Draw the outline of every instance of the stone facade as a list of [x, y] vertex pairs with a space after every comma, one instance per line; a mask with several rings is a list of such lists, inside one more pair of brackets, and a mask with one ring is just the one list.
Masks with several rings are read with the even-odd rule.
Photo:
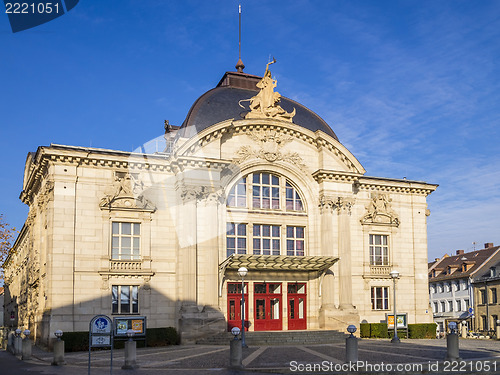
[[189, 137], [181, 129], [170, 152], [149, 154], [57, 145], [42, 147], [28, 155], [21, 198], [30, 208], [28, 218], [5, 264], [6, 284], [6, 315], [16, 314], [10, 325], [29, 328], [39, 342], [48, 343], [54, 330], [86, 331], [93, 316], [98, 314], [147, 316], [148, 327], [174, 326], [179, 329], [184, 343], [225, 330], [239, 307], [238, 284], [242, 282], [236, 272], [241, 265], [249, 269], [245, 287], [249, 329], [335, 329], [344, 331], [348, 324], [383, 321], [392, 308], [392, 280], [388, 272], [395, 268], [402, 274], [397, 285], [399, 311], [408, 313], [408, 323], [432, 322], [432, 315], [428, 310], [426, 198], [437, 186], [420, 182], [363, 176], [366, 172], [358, 161], [337, 139], [321, 130], [308, 129], [289, 117], [228, 119], [208, 126]]

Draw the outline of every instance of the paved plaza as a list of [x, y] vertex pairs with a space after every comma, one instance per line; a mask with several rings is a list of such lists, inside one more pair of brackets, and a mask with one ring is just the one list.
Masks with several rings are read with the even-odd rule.
[[[359, 340], [359, 362], [354, 366], [345, 365], [345, 345], [341, 342], [317, 345], [273, 346], [255, 346], [243, 350], [243, 370], [229, 370], [229, 346], [211, 346], [205, 345], [177, 346], [137, 349], [137, 360], [139, 367], [133, 370], [121, 370], [124, 360], [124, 350], [113, 350], [113, 374], [151, 374], [155, 375], [170, 374], [199, 374], [300, 373], [350, 373], [409, 374], [413, 373], [426, 374], [500, 374], [500, 342], [489, 340], [460, 340], [460, 354], [462, 361], [456, 364], [443, 362], [446, 355], [446, 340], [404, 340], [398, 345], [391, 344], [389, 340]], [[88, 352], [66, 353], [65, 357], [67, 364], [63, 366], [51, 366], [52, 354], [34, 347], [32, 360], [22, 362], [5, 351], [0, 352], [0, 374], [17, 374], [15, 371], [7, 371], [10, 366], [23, 366], [25, 372], [19, 374], [72, 375], [88, 374]], [[91, 374], [99, 375], [110, 374], [110, 351], [94, 351], [91, 355]]]

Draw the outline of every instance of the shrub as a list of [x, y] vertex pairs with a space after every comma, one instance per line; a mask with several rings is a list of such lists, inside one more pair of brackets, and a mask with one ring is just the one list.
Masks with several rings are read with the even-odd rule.
[[174, 327], [169, 327], [165, 328], [151, 328], [146, 330], [147, 346], [157, 346], [178, 345], [180, 342], [180, 337], [177, 331]]
[[88, 351], [89, 347], [89, 332], [64, 332], [62, 338], [64, 341], [65, 352], [82, 351]]
[[[394, 330], [388, 330], [386, 323], [361, 323], [360, 326], [360, 336], [363, 338], [392, 338], [394, 335]], [[434, 338], [436, 337], [436, 323], [428, 323], [424, 324], [408, 324], [408, 334], [409, 338], [415, 339]], [[398, 338], [407, 338], [407, 331], [403, 329], [398, 329]]]
[[388, 338], [387, 324], [385, 323], [371, 323], [370, 332], [370, 337], [375, 338]]
[[417, 339], [424, 339], [435, 338], [436, 336], [436, 327], [437, 327], [435, 323], [427, 323], [425, 324], [409, 324], [409, 334], [410, 338]]
[[370, 338], [370, 323], [361, 323], [360, 326], [360, 337], [363, 338]]
[[[147, 346], [153, 347], [158, 346], [178, 345], [180, 342], [180, 337], [177, 331], [174, 327], [169, 327], [165, 328], [148, 328], [146, 331], [146, 338]], [[88, 351], [89, 347], [89, 332], [64, 332], [62, 338], [65, 342], [65, 352], [84, 351]], [[116, 349], [124, 348], [124, 344], [127, 338], [119, 339], [115, 338], [113, 347]], [[141, 348], [145, 346], [145, 342], [143, 338], [139, 339], [136, 339], [138, 348]]]

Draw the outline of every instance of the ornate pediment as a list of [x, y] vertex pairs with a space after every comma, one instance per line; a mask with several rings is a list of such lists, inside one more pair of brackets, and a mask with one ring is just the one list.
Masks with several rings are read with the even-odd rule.
[[101, 209], [108, 209], [148, 211], [153, 212], [156, 210], [155, 206], [142, 195], [143, 189], [143, 182], [139, 179], [138, 174], [134, 174], [122, 172], [115, 172], [114, 180], [109, 190], [101, 200], [99, 205]]
[[375, 193], [371, 193], [371, 199], [370, 203], [366, 208], [367, 212], [361, 220], [362, 224], [386, 225], [393, 226], [399, 226], [399, 219], [396, 213], [392, 210], [391, 205], [392, 200], [385, 194]]
[[236, 151], [236, 156], [233, 160], [237, 165], [251, 158], [263, 159], [269, 162], [284, 161], [295, 165], [305, 172], [307, 169], [306, 165], [300, 155], [296, 152], [283, 152], [282, 147], [286, 144], [292, 141], [293, 137], [279, 132], [275, 130], [258, 130], [254, 131], [248, 131], [246, 134], [259, 145], [258, 150], [250, 146], [243, 146]]
[[[273, 61], [268, 63], [263, 77], [256, 85], [260, 90], [258, 94], [249, 99], [250, 103], [249, 107], [250, 111], [245, 115], [245, 119], [266, 118], [276, 119], [291, 122], [296, 112], [295, 107], [291, 113], [286, 112], [278, 103], [281, 101], [281, 96], [278, 92], [274, 92], [274, 89], [277, 85], [277, 80], [272, 78], [269, 66], [277, 61], [274, 58]], [[245, 108], [241, 104], [240, 100], [240, 107]]]

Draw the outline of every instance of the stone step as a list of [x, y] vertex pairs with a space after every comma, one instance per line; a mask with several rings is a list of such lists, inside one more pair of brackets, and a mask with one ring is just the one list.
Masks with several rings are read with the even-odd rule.
[[[245, 337], [247, 345], [284, 345], [291, 344], [295, 345], [300, 344], [323, 344], [343, 341], [347, 336], [345, 333], [331, 330], [302, 330], [300, 331], [270, 331], [248, 332], [245, 333]], [[197, 344], [212, 345], [227, 345], [234, 336], [229, 332], [225, 332], [199, 340], [196, 342]]]

